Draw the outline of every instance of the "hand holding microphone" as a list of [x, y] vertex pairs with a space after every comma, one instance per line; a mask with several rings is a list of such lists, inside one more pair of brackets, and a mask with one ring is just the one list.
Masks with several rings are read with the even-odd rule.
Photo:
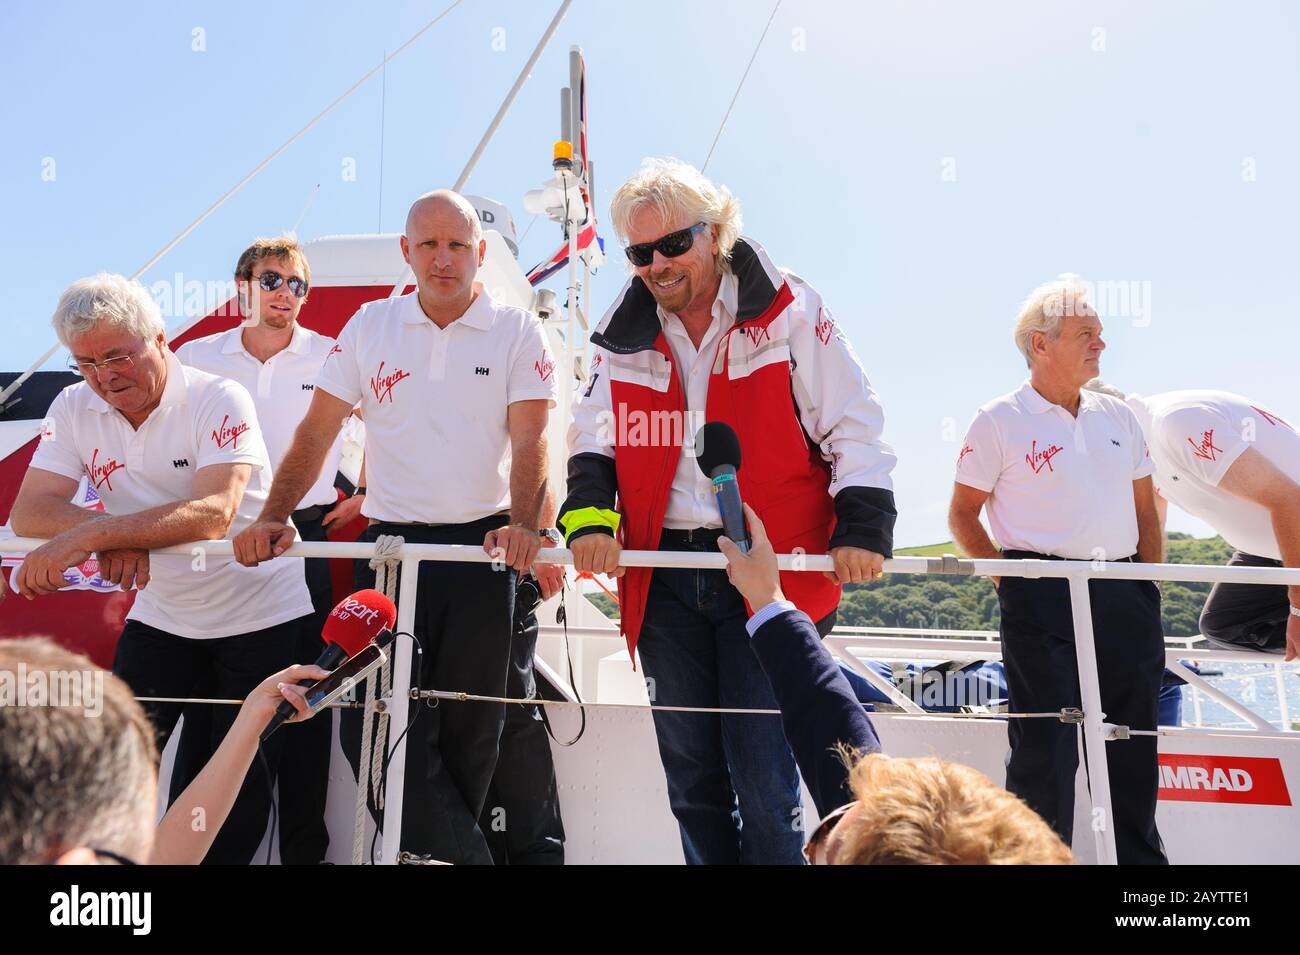
[[743, 510], [748, 522], [752, 539], [748, 553], [742, 552], [736, 544], [726, 536], [719, 538], [719, 548], [728, 560], [727, 575], [732, 584], [747, 601], [752, 611], [756, 612], [769, 604], [784, 600], [785, 596], [781, 590], [777, 558], [762, 522], [750, 506], [745, 504]]
[[[332, 610], [324, 625], [322, 637], [327, 645], [314, 665], [322, 670], [331, 671], [373, 642], [385, 644], [396, 619], [396, 609], [392, 601], [376, 590], [366, 589], [355, 593], [346, 598]], [[284, 700], [260, 736], [264, 742], [279, 726], [293, 717], [297, 711], [290, 701]], [[298, 686], [310, 689], [320, 681], [315, 679], [298, 680]]]

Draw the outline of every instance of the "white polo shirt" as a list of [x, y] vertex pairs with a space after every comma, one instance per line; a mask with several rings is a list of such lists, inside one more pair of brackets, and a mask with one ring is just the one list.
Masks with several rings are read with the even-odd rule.
[[496, 303], [482, 290], [462, 316], [443, 330], [426, 317], [416, 293], [365, 303], [344, 327], [317, 380], [318, 387], [352, 405], [360, 402], [366, 429], [367, 494], [361, 513], [376, 521], [446, 524], [475, 521], [509, 509], [511, 455], [507, 422], [507, 406], [522, 400], [544, 399], [555, 405], [557, 369], [538, 320], [528, 311]]
[[[254, 466], [227, 537], [231, 539], [256, 519], [273, 479], [251, 397], [241, 385], [183, 365], [169, 352], [167, 380], [160, 404], [137, 430], [83, 382], [66, 387], [52, 402], [31, 467], [76, 480], [85, 474], [110, 515], [127, 515], [192, 497], [195, 473], [208, 466], [242, 462]], [[138, 592], [127, 618], [185, 638], [215, 638], [253, 632], [313, 613], [301, 559], [285, 557], [253, 568], [240, 566], [233, 558], [204, 555], [198, 543], [192, 556], [151, 554], [149, 584]]]
[[956, 482], [990, 493], [986, 506], [993, 537], [1003, 550], [1024, 550], [1070, 559], [1119, 559], [1135, 554], [1139, 536], [1132, 483], [1154, 471], [1137, 418], [1119, 399], [1083, 390], [1077, 417], [1043, 398], [1027, 380], [1018, 390], [986, 404], [977, 413], [964, 440], [956, 467]]
[[[175, 352], [184, 364], [239, 382], [252, 396], [273, 470], [278, 468], [290, 446], [296, 429], [306, 414], [314, 394], [315, 380], [335, 340], [295, 324], [291, 340], [286, 348], [262, 362], [247, 351], [242, 340], [242, 326], [214, 335], [188, 342]], [[317, 480], [299, 503], [298, 508], [318, 506], [332, 507], [337, 501], [334, 484], [342, 451], [341, 436], [331, 447]]]
[[1128, 402], [1145, 431], [1155, 467], [1155, 482], [1161, 495], [1212, 526], [1237, 550], [1275, 560], [1282, 560], [1268, 509], [1219, 488], [1223, 475], [1247, 448], [1253, 448], [1292, 479], [1300, 482], [1300, 435], [1288, 421], [1240, 396], [1226, 392], [1209, 390], [1189, 390], [1164, 393], [1148, 397], [1132, 396]]

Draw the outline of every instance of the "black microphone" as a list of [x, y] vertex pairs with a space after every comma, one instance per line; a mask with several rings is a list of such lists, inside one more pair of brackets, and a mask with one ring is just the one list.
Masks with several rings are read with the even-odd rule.
[[[314, 664], [322, 669], [332, 671], [386, 631], [390, 631], [396, 619], [396, 610], [392, 601], [376, 590], [370, 589], [354, 593], [335, 606], [327, 619], [321, 635], [327, 646]], [[281, 725], [295, 715], [296, 711], [290, 702], [283, 700], [260, 737], [263, 742]], [[310, 679], [297, 681], [300, 687], [311, 687], [320, 681]]]
[[749, 552], [750, 545], [737, 478], [737, 473], [741, 463], [741, 446], [736, 432], [726, 423], [715, 421], [705, 424], [695, 436], [695, 451], [700, 469], [712, 482], [713, 490], [722, 520], [725, 535], [733, 541], [744, 555]]

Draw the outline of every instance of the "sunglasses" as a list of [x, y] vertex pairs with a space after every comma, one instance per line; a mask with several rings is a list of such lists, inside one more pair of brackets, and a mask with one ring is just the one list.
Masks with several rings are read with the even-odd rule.
[[[286, 281], [285, 277], [274, 271], [269, 270], [262, 273], [257, 279], [258, 284], [262, 290], [269, 292], [279, 289]], [[309, 287], [308, 281], [299, 277], [295, 276], [287, 279], [289, 290], [294, 297], [303, 298], [307, 294]]]
[[640, 243], [626, 247], [625, 251], [629, 260], [637, 267], [649, 266], [653, 260], [653, 255], [656, 250], [666, 258], [674, 258], [682, 255], [692, 247], [696, 235], [707, 228], [707, 223], [699, 222], [691, 227], [668, 234], [652, 242]]
[[816, 865], [828, 865], [827, 844], [830, 834], [843, 817], [858, 806], [858, 801], [853, 801], [837, 808], [822, 818], [804, 847], [804, 855], [809, 864]]

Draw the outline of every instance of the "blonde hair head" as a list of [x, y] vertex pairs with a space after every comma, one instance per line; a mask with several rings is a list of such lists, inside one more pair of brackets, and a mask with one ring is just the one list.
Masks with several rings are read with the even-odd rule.
[[715, 263], [720, 273], [727, 271], [732, 250], [741, 232], [742, 220], [740, 203], [725, 186], [717, 186], [692, 165], [673, 158], [648, 158], [634, 175], [620, 186], [611, 199], [611, 215], [614, 228], [621, 238], [627, 239], [632, 217], [638, 209], [648, 205], [654, 208], [665, 223], [670, 222], [684, 213], [693, 222], [703, 222], [715, 228], [717, 245]]
[[851, 771], [850, 787], [859, 807], [838, 824], [845, 828], [836, 857], [837, 864], [1074, 864], [1070, 851], [1052, 829], [1022, 801], [970, 767], [933, 758], [892, 758], [872, 753], [856, 761]]

